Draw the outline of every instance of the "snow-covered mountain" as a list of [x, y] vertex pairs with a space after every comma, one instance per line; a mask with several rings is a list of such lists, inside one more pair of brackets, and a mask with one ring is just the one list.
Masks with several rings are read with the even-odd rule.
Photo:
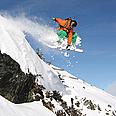
[[[38, 85], [42, 85], [44, 88], [39, 91], [40, 92], [33, 95], [34, 97], [39, 96], [39, 101], [29, 103], [17, 104], [12, 103], [1, 96], [0, 97], [0, 116], [8, 116], [6, 115], [12, 116], [16, 115], [23, 116], [40, 116], [44, 115], [53, 116], [57, 115], [58, 116], [108, 116], [106, 115], [112, 116], [116, 116], [116, 97], [113, 96], [109, 94], [104, 91], [97, 88], [83, 81], [63, 70], [54, 66], [50, 65], [49, 65], [39, 58], [39, 57], [33, 49], [26, 39], [26, 36], [24, 31], [20, 27], [19, 23], [15, 23], [15, 21], [11, 21], [11, 19], [0, 16], [0, 49], [1, 53], [5, 53], [8, 55], [18, 63], [24, 73], [28, 73], [30, 72], [34, 75], [36, 75], [35, 83]], [[42, 91], [41, 92], [43, 96], [41, 99], [40, 91]], [[27, 32], [29, 31], [28, 29]]]
[[35, 75], [40, 74], [43, 76], [44, 80], [45, 81], [41, 80], [40, 79], [40, 83], [45, 86], [48, 90], [62, 90], [65, 88], [62, 85], [62, 84], [58, 78], [57, 79], [57, 75], [53, 74], [53, 70], [44, 62], [39, 58], [35, 52], [31, 47], [25, 38], [25, 35], [21, 29], [14, 24], [14, 22], [12, 22], [1, 16], [0, 17], [0, 49], [2, 53], [5, 53], [11, 56], [11, 58], [18, 62], [20, 64], [22, 71], [24, 71], [26, 73], [30, 72]]

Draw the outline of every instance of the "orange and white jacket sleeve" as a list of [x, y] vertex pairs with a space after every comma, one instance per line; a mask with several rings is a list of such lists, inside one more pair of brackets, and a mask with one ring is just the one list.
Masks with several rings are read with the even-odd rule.
[[61, 18], [55, 18], [55, 20], [59, 25], [64, 26], [66, 24], [66, 20], [62, 20]]

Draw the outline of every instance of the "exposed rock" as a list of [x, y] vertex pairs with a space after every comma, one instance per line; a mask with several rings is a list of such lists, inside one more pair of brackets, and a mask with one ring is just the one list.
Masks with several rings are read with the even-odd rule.
[[29, 74], [25, 74], [25, 73], [21, 71], [20, 66], [17, 62], [13, 60], [10, 56], [4, 53], [3, 55], [0, 51], [0, 95], [1, 95], [10, 101], [16, 103], [21, 103], [28, 102], [33, 100], [32, 97], [32, 85], [35, 79], [35, 75], [34, 77], [31, 73]]
[[92, 110], [96, 110], [96, 106], [97, 108], [96, 104], [92, 103], [92, 101], [90, 100], [86, 100], [84, 103], [85, 106], [87, 106], [87, 108]]
[[54, 107], [55, 109], [54, 103], [53, 105], [50, 101], [46, 102], [44, 101], [46, 100], [42, 100], [43, 106], [44, 106], [53, 112]]
[[67, 113], [63, 112], [63, 110], [58, 110], [55, 114], [58, 116], [66, 116], [66, 114]]

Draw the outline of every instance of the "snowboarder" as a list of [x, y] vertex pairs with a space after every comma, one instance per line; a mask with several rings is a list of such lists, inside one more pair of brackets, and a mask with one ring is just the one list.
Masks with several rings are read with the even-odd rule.
[[[77, 23], [74, 19], [73, 21], [72, 18], [67, 18], [63, 20], [64, 19], [58, 18], [51, 18], [60, 25], [59, 26], [57, 29], [61, 32], [61, 30], [64, 36], [66, 32], [66, 34], [68, 39], [66, 49], [69, 49], [71, 45], [73, 36], [75, 32], [73, 32], [74, 27], [78, 26], [77, 25]], [[60, 35], [58, 32], [58, 35], [62, 36], [60, 32]]]

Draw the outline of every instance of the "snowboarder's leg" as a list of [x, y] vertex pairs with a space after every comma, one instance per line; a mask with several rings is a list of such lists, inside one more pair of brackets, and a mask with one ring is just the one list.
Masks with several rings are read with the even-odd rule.
[[58, 30], [57, 33], [57, 34], [59, 38], [59, 40], [57, 41], [61, 42], [67, 37], [67, 33], [66, 32], [62, 30]]
[[70, 30], [68, 33], [68, 43], [66, 44], [71, 45], [72, 42], [73, 30]]
[[73, 32], [72, 43], [72, 44], [74, 48], [76, 43], [77, 37], [77, 33], [75, 32]]

